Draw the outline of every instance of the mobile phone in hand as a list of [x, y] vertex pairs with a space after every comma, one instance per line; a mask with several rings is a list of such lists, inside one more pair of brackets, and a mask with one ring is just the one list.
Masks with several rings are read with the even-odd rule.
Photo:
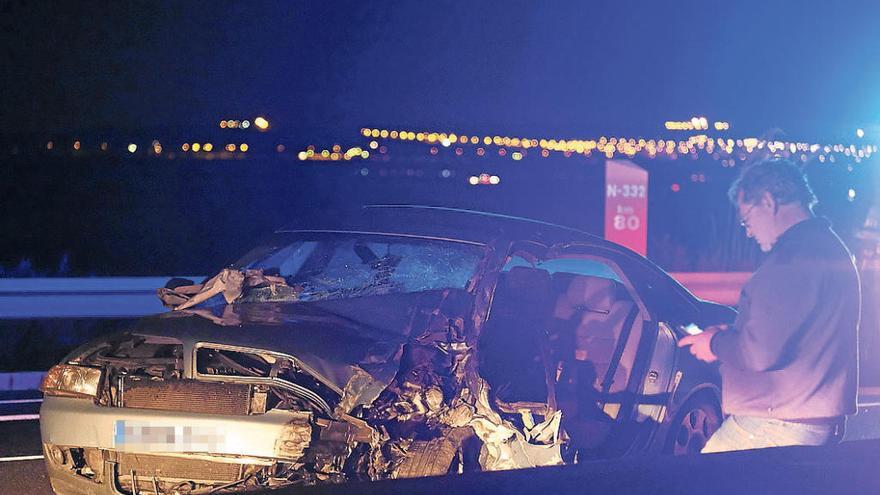
[[694, 323], [689, 323], [691, 324], [679, 326], [681, 330], [690, 335], [696, 335], [702, 333], [704, 330]]

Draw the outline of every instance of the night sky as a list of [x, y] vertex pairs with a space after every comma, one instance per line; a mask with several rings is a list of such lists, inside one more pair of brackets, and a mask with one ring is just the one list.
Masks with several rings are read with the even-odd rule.
[[857, 126], [867, 129], [867, 139], [878, 135], [880, 37], [876, 25], [880, 8], [876, 3], [820, 2], [300, 2], [288, 1], [240, 2], [150, 1], [128, 2], [43, 2], [1, 0], [0, 5], [0, 54], [4, 67], [0, 74], [0, 133], [59, 131], [177, 129], [210, 124], [220, 119], [265, 115], [279, 128], [292, 132], [319, 127], [355, 131], [362, 126], [440, 127], [463, 132], [509, 132], [539, 135], [592, 136], [619, 131], [648, 136], [659, 134], [665, 120], [683, 120], [697, 114], [732, 122], [734, 135], [758, 135], [778, 126], [792, 138], [828, 141], [851, 136]]

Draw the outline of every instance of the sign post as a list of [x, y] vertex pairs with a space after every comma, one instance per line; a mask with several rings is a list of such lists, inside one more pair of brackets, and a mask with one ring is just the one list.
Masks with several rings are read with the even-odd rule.
[[645, 256], [647, 255], [648, 186], [648, 172], [631, 161], [625, 160], [606, 160], [605, 201], [605, 239], [621, 244]]

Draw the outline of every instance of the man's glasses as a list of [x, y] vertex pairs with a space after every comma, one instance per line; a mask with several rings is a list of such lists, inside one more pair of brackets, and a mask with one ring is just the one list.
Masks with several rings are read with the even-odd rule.
[[741, 227], [746, 228], [748, 227], [748, 220], [749, 216], [752, 211], [757, 205], [757, 203], [751, 205], [741, 217], [739, 222]]

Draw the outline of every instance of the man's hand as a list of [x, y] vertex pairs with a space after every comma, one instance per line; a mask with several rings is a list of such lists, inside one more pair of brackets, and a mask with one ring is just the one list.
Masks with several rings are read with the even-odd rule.
[[709, 363], [717, 361], [717, 358], [711, 350], [710, 344], [713, 336], [718, 332], [726, 329], [727, 325], [709, 326], [700, 334], [685, 336], [678, 341], [678, 347], [682, 347], [690, 345], [690, 353], [699, 360]]

